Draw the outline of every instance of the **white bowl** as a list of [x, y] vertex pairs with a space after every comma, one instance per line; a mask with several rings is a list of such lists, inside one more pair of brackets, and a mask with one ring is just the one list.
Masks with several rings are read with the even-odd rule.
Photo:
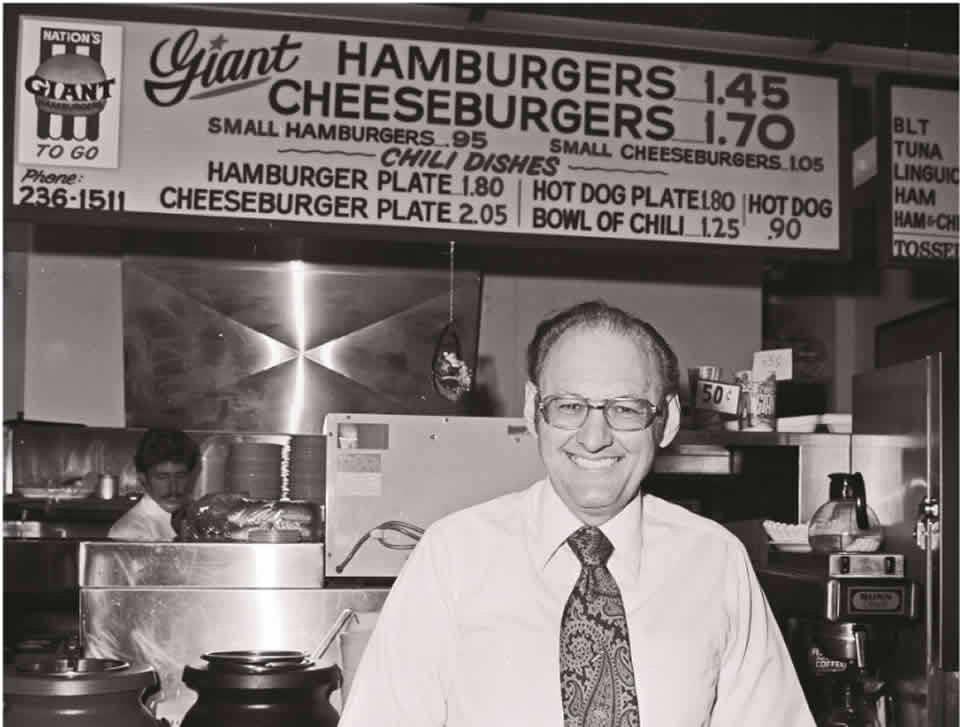
[[800, 524], [791, 524], [767, 520], [763, 520], [763, 526], [771, 541], [779, 543], [808, 544], [808, 524], [804, 523]]

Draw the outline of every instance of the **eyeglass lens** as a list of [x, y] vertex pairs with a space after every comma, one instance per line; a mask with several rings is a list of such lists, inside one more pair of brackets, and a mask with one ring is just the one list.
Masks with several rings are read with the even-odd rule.
[[597, 404], [592, 404], [580, 397], [546, 397], [541, 405], [546, 421], [553, 426], [568, 429], [576, 429], [582, 426], [586, 420], [590, 410], [594, 408], [602, 408], [606, 421], [611, 428], [623, 430], [640, 430], [648, 427], [656, 415], [656, 407], [644, 399], [609, 399]]

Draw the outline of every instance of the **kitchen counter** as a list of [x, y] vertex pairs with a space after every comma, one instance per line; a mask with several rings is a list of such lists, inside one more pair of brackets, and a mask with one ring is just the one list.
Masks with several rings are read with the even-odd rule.
[[13, 494], [5, 494], [3, 500], [3, 518], [5, 522], [29, 520], [48, 522], [81, 523], [105, 523], [107, 528], [138, 501], [139, 497], [119, 497], [108, 500], [92, 497], [80, 499], [54, 499], [28, 498]]
[[725, 447], [760, 446], [818, 446], [827, 447], [848, 446], [851, 435], [847, 433], [795, 432], [733, 431], [717, 429], [681, 429], [672, 443], [664, 452], [668, 453], [681, 451], [693, 445], [713, 445]]

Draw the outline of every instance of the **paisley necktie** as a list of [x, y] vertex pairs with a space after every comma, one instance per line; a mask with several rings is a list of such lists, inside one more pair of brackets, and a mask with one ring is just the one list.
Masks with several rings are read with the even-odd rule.
[[582, 564], [582, 569], [564, 609], [560, 629], [560, 680], [564, 714], [564, 727], [639, 727], [639, 716], [626, 617], [620, 590], [605, 564], [613, 551], [613, 545], [598, 528], [583, 526], [568, 538], [567, 542]]

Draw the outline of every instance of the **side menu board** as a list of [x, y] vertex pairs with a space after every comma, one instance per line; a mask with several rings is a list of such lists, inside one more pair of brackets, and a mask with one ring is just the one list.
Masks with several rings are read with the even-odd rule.
[[727, 63], [712, 56], [652, 57], [581, 51], [276, 30], [24, 17], [20, 18], [12, 207], [180, 215], [263, 221], [316, 222], [423, 230], [582, 238], [585, 243], [654, 241], [832, 252], [841, 251], [841, 193], [849, 184], [849, 154], [841, 131], [840, 110], [847, 82], [842, 71], [794, 66], [773, 70]]
[[879, 205], [882, 223], [880, 244], [884, 247], [884, 260], [891, 261], [945, 262], [957, 260], [960, 243], [960, 168], [958, 158], [958, 138], [960, 131], [958, 120], [958, 94], [956, 82], [941, 82], [927, 78], [884, 77], [880, 91], [880, 112], [883, 125], [878, 139], [880, 180], [883, 185], [884, 203]]

